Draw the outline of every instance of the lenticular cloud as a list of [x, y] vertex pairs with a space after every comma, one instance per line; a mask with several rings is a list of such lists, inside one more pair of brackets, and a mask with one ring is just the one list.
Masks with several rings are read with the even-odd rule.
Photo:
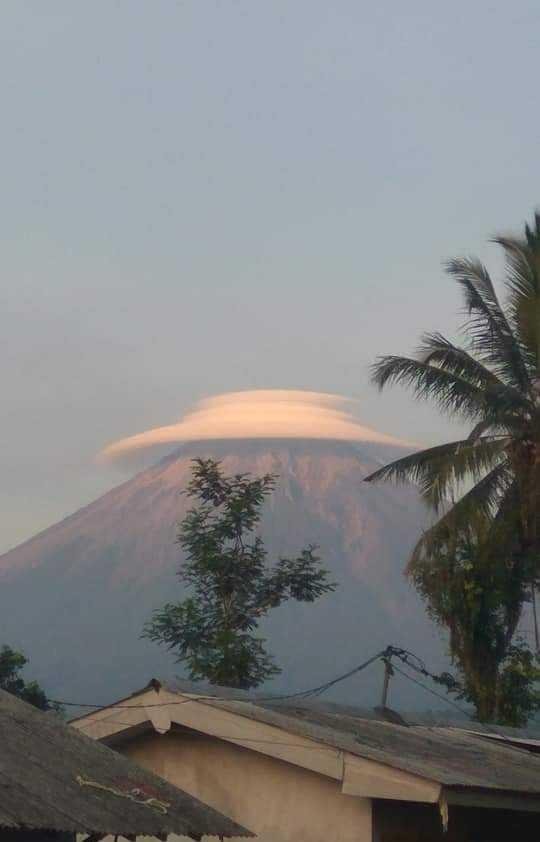
[[102, 454], [105, 458], [112, 459], [155, 446], [202, 440], [295, 438], [369, 442], [406, 447], [409, 443], [378, 432], [360, 424], [354, 413], [356, 402], [336, 395], [312, 392], [281, 390], [258, 390], [229, 393], [201, 401], [177, 423], [149, 430], [113, 443], [106, 447]]

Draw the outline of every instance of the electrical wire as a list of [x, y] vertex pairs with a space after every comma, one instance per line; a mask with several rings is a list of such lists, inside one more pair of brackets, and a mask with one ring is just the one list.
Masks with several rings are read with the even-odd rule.
[[[390, 645], [352, 669], [319, 686], [295, 693], [262, 697], [235, 698], [234, 696], [220, 696], [207, 694], [185, 698], [175, 701], [152, 703], [142, 705], [115, 703], [107, 705], [73, 702], [50, 699], [52, 703], [68, 707], [87, 708], [96, 712], [121, 709], [134, 710], [175, 706], [196, 702], [213, 702], [213, 701], [250, 703], [256, 705], [262, 702], [276, 702], [294, 699], [307, 699], [311, 697], [318, 697], [332, 687], [360, 672], [378, 660], [388, 661], [392, 658], [397, 658], [414, 671], [435, 681], [441, 683], [441, 677], [430, 672], [420, 657], [406, 649]], [[472, 714], [448, 697], [443, 695], [412, 676], [393, 662], [390, 667], [396, 672], [425, 691], [456, 710], [469, 721], [474, 721]], [[324, 749], [324, 746], [304, 746], [300, 744], [215, 734], [215, 738], [239, 742], [265, 743], [302, 748]], [[128, 727], [138, 724], [109, 718], [105, 721]], [[493, 729], [487, 728], [489, 732], [506, 739]]]
[[471, 714], [452, 700], [444, 696], [411, 676], [395, 664], [392, 664], [392, 668], [401, 675], [403, 676], [429, 693], [433, 695], [447, 704], [452, 706], [468, 719], [472, 720]]
[[[230, 697], [216, 696], [208, 694], [196, 696], [174, 702], [162, 702], [146, 704], [142, 707], [151, 708], [167, 707], [171, 705], [180, 705], [192, 702], [208, 700], [229, 702], [240, 701], [256, 704], [262, 702], [283, 701], [293, 699], [306, 699], [312, 696], [319, 696], [335, 685], [360, 672], [379, 659], [389, 656], [395, 647], [389, 646], [347, 672], [323, 684], [316, 687], [290, 694], [276, 695], [265, 697], [256, 697], [241, 699]], [[50, 699], [51, 703], [67, 707], [89, 708], [97, 711], [108, 709], [138, 709], [142, 705], [117, 703], [103, 705]]]
[[[447, 697], [445, 697], [408, 674], [393, 663], [393, 669], [400, 674], [429, 693], [442, 700], [445, 704], [453, 706], [456, 709], [467, 719], [473, 723], [476, 721], [472, 714]], [[499, 732], [484, 722], [483, 726], [487, 733], [498, 738], [503, 742], [512, 744], [512, 740], [509, 736]], [[429, 676], [431, 674], [425, 673]]]
[[[50, 699], [52, 703], [65, 707], [84, 708], [97, 712], [108, 710], [131, 710], [177, 706], [197, 702], [242, 702], [256, 705], [265, 702], [277, 702], [297, 699], [302, 700], [319, 697], [329, 689], [354, 675], [359, 673], [378, 660], [389, 660], [396, 657], [414, 671], [439, 683], [441, 678], [428, 670], [424, 661], [414, 653], [401, 647], [389, 645], [354, 668], [318, 686], [290, 694], [241, 698], [208, 694], [194, 695], [175, 701], [149, 703], [144, 705], [134, 704], [114, 703], [106, 705]], [[467, 719], [473, 721], [472, 714], [448, 697], [427, 686], [392, 662], [392, 669], [410, 681], [457, 711]], [[132, 726], [134, 724], [115, 720], [118, 725]], [[223, 739], [235, 739], [234, 737], [222, 736]], [[253, 742], [265, 742], [257, 739]]]

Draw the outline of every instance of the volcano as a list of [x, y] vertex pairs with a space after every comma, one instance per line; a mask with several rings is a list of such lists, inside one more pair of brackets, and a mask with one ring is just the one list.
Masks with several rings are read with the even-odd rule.
[[[79, 511], [0, 557], [0, 640], [25, 651], [32, 664], [31, 672], [55, 698], [100, 703], [129, 693], [155, 675], [169, 679], [182, 673], [172, 654], [139, 636], [153, 609], [182, 597], [183, 590], [176, 574], [182, 559], [176, 540], [177, 525], [190, 503], [181, 493], [189, 481], [193, 457], [210, 456], [221, 459], [225, 473], [278, 474], [276, 491], [266, 504], [261, 531], [271, 557], [295, 553], [309, 542], [315, 544], [338, 589], [313, 604], [289, 603], [272, 612], [260, 629], [283, 672], [267, 689], [281, 694], [317, 685], [351, 667], [393, 642], [427, 658], [432, 666], [441, 666], [443, 647], [403, 572], [409, 552], [428, 516], [414, 488], [372, 485], [362, 480], [379, 465], [406, 452], [401, 448], [378, 442], [260, 439], [189, 442]], [[338, 686], [334, 699], [376, 705], [380, 684], [379, 670], [374, 667], [355, 679]], [[396, 680], [392, 703], [418, 707], [420, 690]]]

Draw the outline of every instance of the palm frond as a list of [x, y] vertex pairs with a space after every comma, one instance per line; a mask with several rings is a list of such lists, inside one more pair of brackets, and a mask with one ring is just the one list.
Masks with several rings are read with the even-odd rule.
[[472, 442], [476, 441], [488, 433], [495, 434], [501, 430], [497, 427], [496, 431], [491, 419], [481, 419], [473, 428], [469, 434], [468, 441]]
[[519, 482], [513, 478], [500, 500], [487, 537], [486, 543], [490, 542], [494, 548], [504, 546], [511, 548], [508, 552], [509, 556], [521, 548], [521, 512]]
[[533, 412], [533, 407], [529, 397], [517, 388], [503, 381], [480, 361], [476, 359], [464, 349], [455, 345], [439, 333], [428, 333], [423, 336], [419, 351], [422, 362], [437, 366], [467, 380], [485, 390], [486, 409], [490, 411], [484, 428], [496, 427], [503, 429], [513, 422], [513, 416]]
[[456, 346], [439, 333], [428, 333], [423, 336], [419, 351], [422, 361], [439, 367], [446, 371], [453, 373], [482, 388], [495, 399], [501, 410], [507, 412], [531, 409], [530, 401], [520, 390], [502, 380], [481, 362], [477, 360], [463, 348]]
[[474, 441], [486, 435], [496, 438], [507, 437], [511, 437], [515, 440], [521, 441], [531, 436], [531, 416], [528, 410], [526, 413], [512, 412], [506, 413], [502, 409], [499, 414], [490, 413], [486, 418], [478, 422], [472, 429], [468, 436], [469, 440]]
[[397, 483], [410, 483], [418, 486], [424, 500], [437, 510], [448, 501], [451, 493], [457, 493], [464, 482], [470, 480], [476, 483], [485, 472], [491, 469], [503, 458], [509, 439], [502, 437], [487, 437], [477, 440], [467, 439], [448, 443], [422, 450], [396, 460], [371, 474], [365, 480], [369, 482], [386, 481], [391, 480]]
[[509, 292], [508, 302], [509, 318], [516, 336], [522, 347], [522, 355], [526, 361], [532, 378], [536, 376], [540, 360], [540, 241], [527, 226], [525, 238], [520, 240], [512, 237], [498, 237], [493, 240], [505, 250], [507, 269], [506, 285]]
[[443, 444], [414, 452], [386, 465], [367, 476], [364, 481], [369, 482], [392, 481], [398, 484], [407, 483], [418, 484], [425, 470], [426, 465], [433, 460], [445, 458], [451, 458], [455, 451], [459, 446], [467, 444], [466, 440]]
[[538, 249], [540, 245], [540, 210], [536, 210], [534, 216], [534, 227], [532, 227], [527, 223], [525, 226], [525, 238], [528, 244], [531, 249]]
[[421, 537], [412, 553], [407, 569], [408, 575], [413, 575], [416, 566], [425, 562], [426, 558], [438, 552], [440, 548], [452, 546], [459, 536], [485, 535], [486, 530], [493, 521], [500, 504], [512, 483], [512, 469], [505, 459], [497, 465], [468, 491], [429, 529]]
[[467, 440], [467, 444], [457, 447], [452, 457], [433, 461], [428, 465], [420, 486], [422, 498], [437, 511], [447, 504], [451, 496], [455, 497], [460, 493], [464, 485], [469, 482], [478, 483], [485, 474], [504, 460], [507, 448], [512, 440], [508, 437], [483, 437], [474, 441]]
[[505, 383], [511, 384], [520, 390], [529, 392], [530, 379], [522, 354], [522, 350], [513, 333], [508, 320], [501, 306], [492, 281], [487, 270], [480, 261], [474, 258], [459, 258], [450, 260], [446, 264], [447, 272], [455, 278], [463, 289], [470, 320], [467, 326], [472, 339], [472, 347]]
[[422, 361], [428, 364], [437, 366], [462, 378], [475, 385], [485, 387], [497, 385], [504, 386], [505, 384], [489, 369], [464, 349], [455, 345], [438, 332], [423, 334], [419, 349], [419, 354]]
[[472, 420], [491, 419], [494, 426], [498, 425], [500, 417], [507, 414], [514, 406], [522, 409], [530, 405], [516, 391], [495, 381], [491, 386], [481, 386], [452, 371], [417, 359], [392, 355], [379, 357], [372, 367], [372, 380], [381, 391], [389, 384], [394, 383], [412, 387], [416, 398], [426, 400], [433, 400], [444, 413]]

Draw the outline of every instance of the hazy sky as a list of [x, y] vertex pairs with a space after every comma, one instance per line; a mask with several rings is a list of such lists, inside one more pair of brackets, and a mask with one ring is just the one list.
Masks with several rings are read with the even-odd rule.
[[117, 0], [2, 0], [0, 67], [3, 82], [1, 165], [2, 202], [1, 383], [0, 547], [5, 549], [95, 497], [122, 478], [117, 469], [95, 462], [96, 453], [114, 439], [173, 423], [199, 399], [231, 390], [288, 388], [345, 394], [361, 401], [363, 423], [395, 436], [429, 442], [449, 433], [448, 425], [397, 390], [380, 397], [368, 384], [368, 366], [377, 353], [410, 351], [423, 328], [453, 332], [460, 319], [458, 294], [441, 270], [442, 258], [471, 251], [492, 262], [495, 252], [484, 243], [497, 230], [519, 226], [540, 200], [537, 183], [540, 118], [537, 87], [540, 8], [537, 0], [454, 0], [453, 4], [434, 0], [324, 0]]

